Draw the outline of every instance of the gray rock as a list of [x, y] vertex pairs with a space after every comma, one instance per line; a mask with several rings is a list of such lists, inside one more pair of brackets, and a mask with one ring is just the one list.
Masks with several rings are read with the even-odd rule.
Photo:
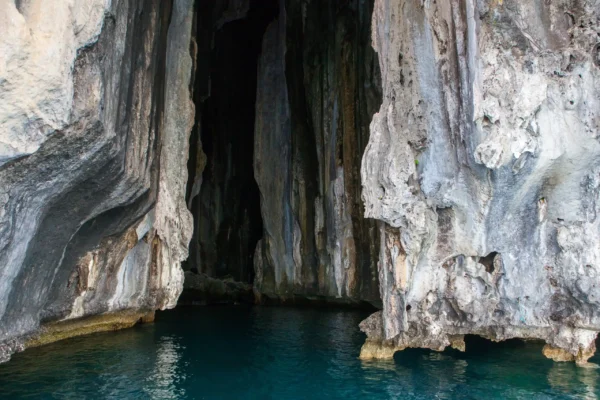
[[[274, 0], [245, 6], [240, 2], [232, 3], [233, 9], [246, 10], [239, 14], [224, 10], [220, 1], [204, 1], [199, 10], [195, 45], [199, 54], [194, 96], [199, 107], [192, 139], [196, 146], [191, 155], [188, 203], [195, 218], [194, 236], [185, 268], [217, 279], [229, 276], [241, 282], [253, 282], [259, 301], [273, 303], [315, 299], [340, 303], [370, 302], [379, 305], [377, 277], [378, 235], [375, 220], [364, 220], [360, 181], [361, 156], [369, 138], [369, 122], [381, 102], [380, 77], [376, 56], [371, 46], [371, 0], [324, 4], [319, 1], [282, 1]], [[256, 90], [256, 98], [246, 98]]]
[[369, 338], [362, 357], [391, 356], [384, 348], [426, 347], [439, 350], [457, 341], [457, 335], [476, 334], [498, 341], [513, 337], [541, 339], [582, 363], [595, 351], [594, 341], [600, 328], [598, 296], [600, 289], [594, 279], [600, 271], [599, 222], [597, 218], [598, 174], [600, 166], [599, 123], [600, 70], [593, 59], [599, 31], [600, 3], [592, 0], [579, 2], [559, 1], [462, 1], [436, 2], [407, 0], [399, 2], [376, 1], [373, 17], [373, 42], [381, 64], [384, 101], [371, 126], [371, 136], [362, 163], [363, 196], [367, 217], [381, 220], [380, 281], [383, 306], [379, 324], [362, 324]]
[[254, 296], [252, 284], [237, 281], [231, 278], [232, 277], [216, 279], [202, 273], [197, 274], [186, 270], [185, 275], [184, 289], [178, 301], [179, 305], [197, 305], [228, 304], [245, 303], [250, 304], [254, 304]]
[[[194, 9], [192, 0], [160, 1], [63, 1], [55, 3], [34, 0], [22, 3], [18, 10], [12, 1], [2, 3], [0, 30], [0, 93], [0, 311], [0, 352], [3, 359], [22, 347], [17, 340], [34, 337], [42, 344], [46, 325], [64, 323], [96, 315], [120, 314], [134, 322], [145, 312], [174, 306], [183, 284], [183, 275], [178, 263], [185, 258], [192, 225], [184, 200], [189, 131], [193, 122], [193, 109], [188, 88], [192, 66], [188, 46]], [[73, 334], [89, 332], [90, 328], [72, 330]], [[98, 318], [98, 330], [108, 329]]]
[[[212, 92], [211, 69], [213, 49], [235, 24], [257, 21], [247, 0], [202, 2], [187, 0], [63, 0], [55, 2], [33, 0], [22, 2], [3, 1], [0, 16], [0, 362], [23, 348], [78, 334], [123, 327], [151, 319], [153, 310], [173, 307], [183, 287], [182, 263], [193, 235], [189, 265], [200, 274], [188, 273], [188, 288], [206, 294], [214, 291], [229, 299], [248, 299], [251, 256], [254, 250], [254, 296], [273, 302], [304, 299], [356, 304], [365, 301], [383, 308], [360, 325], [368, 336], [361, 357], [391, 357], [395, 351], [409, 347], [465, 349], [464, 334], [476, 334], [496, 341], [515, 337], [545, 340], [544, 354], [553, 359], [585, 362], [595, 351], [594, 341], [600, 328], [600, 242], [597, 198], [600, 190], [600, 69], [598, 45], [600, 3], [596, 0], [542, 2], [535, 0], [388, 0], [334, 2], [278, 0], [278, 14], [266, 25], [258, 61], [253, 150], [239, 157], [226, 146], [238, 126], [219, 114], [216, 149], [228, 154], [219, 163], [201, 139], [203, 109], [208, 100], [237, 107], [233, 85], [221, 87], [227, 94]], [[257, 181], [252, 196], [260, 197], [262, 239], [256, 245], [255, 221], [241, 184], [253, 177]], [[242, 172], [236, 162], [243, 159], [254, 164]], [[213, 169], [208, 180], [202, 174], [209, 163]]]

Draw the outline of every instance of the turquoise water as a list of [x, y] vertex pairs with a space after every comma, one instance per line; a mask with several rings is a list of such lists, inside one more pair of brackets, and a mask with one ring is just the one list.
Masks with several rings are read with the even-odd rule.
[[600, 394], [600, 369], [576, 368], [573, 364], [556, 364], [543, 358], [540, 345], [516, 343], [495, 345], [482, 341], [468, 341], [471, 351], [463, 354], [454, 351], [442, 353], [419, 350], [409, 350], [398, 354], [393, 361], [363, 362], [357, 359], [364, 338], [357, 328], [359, 321], [366, 316], [365, 312], [254, 307], [185, 308], [159, 314], [156, 323], [118, 332], [81, 337], [30, 350], [14, 356], [12, 361], [0, 366], [0, 399], [346, 399], [502, 399], [597, 398]]

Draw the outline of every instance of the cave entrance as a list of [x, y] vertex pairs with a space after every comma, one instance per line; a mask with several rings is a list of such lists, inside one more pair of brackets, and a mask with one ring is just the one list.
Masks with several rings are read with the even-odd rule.
[[379, 231], [375, 221], [364, 218], [360, 178], [362, 156], [369, 140], [369, 127], [373, 114], [382, 106], [381, 77], [378, 58], [371, 45], [371, 17], [374, 5], [372, 1], [350, 0], [323, 3], [274, 0], [196, 0], [195, 29], [189, 51], [195, 63], [191, 87], [196, 108], [196, 118], [190, 141], [189, 174], [187, 201], [194, 218], [194, 234], [191, 241], [184, 288], [180, 304], [243, 301], [267, 303], [327, 299], [355, 304], [359, 301], [380, 302], [377, 274]]
[[[260, 193], [253, 172], [255, 109], [257, 83], [257, 64], [261, 49], [263, 35], [268, 25], [278, 14], [278, 0], [255, 0], [248, 2], [225, 2], [218, 0], [198, 0], [196, 4], [195, 39], [190, 50], [197, 61], [193, 87], [196, 118], [190, 141], [189, 173], [187, 195], [188, 206], [194, 217], [194, 233], [190, 247], [189, 259], [184, 265], [187, 281], [192, 273], [203, 278], [251, 284], [254, 278], [253, 257], [256, 246], [263, 233], [260, 205]], [[208, 286], [204, 281], [202, 292], [209, 291]]]

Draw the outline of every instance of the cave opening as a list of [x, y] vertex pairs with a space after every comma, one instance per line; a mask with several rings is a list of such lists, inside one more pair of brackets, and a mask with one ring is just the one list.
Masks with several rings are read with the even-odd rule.
[[280, 303], [324, 300], [348, 304], [380, 304], [377, 265], [379, 250], [378, 230], [375, 221], [365, 219], [361, 195], [360, 172], [362, 156], [368, 143], [370, 121], [382, 102], [381, 75], [377, 56], [371, 45], [372, 1], [348, 0], [328, 3], [275, 0], [196, 0], [193, 38], [189, 51], [195, 63], [191, 90], [195, 108], [195, 125], [191, 133], [186, 200], [194, 219], [194, 230], [189, 249], [189, 259], [184, 263], [185, 281], [179, 304], [206, 304], [239, 302]]
[[186, 200], [194, 218], [194, 232], [188, 260], [183, 269], [210, 278], [252, 284], [254, 276], [253, 260], [254, 250], [263, 233], [259, 190], [253, 172], [255, 110], [257, 83], [257, 65], [265, 29], [278, 13], [278, 0], [253, 0], [236, 9], [230, 5], [223, 9], [225, 2], [197, 0], [196, 5], [195, 35], [190, 51], [196, 60], [193, 93], [196, 110], [195, 124], [190, 139], [190, 155], [188, 163], [188, 182]]
[[486, 272], [491, 273], [495, 271], [494, 261], [499, 254], [499, 253], [494, 251], [490, 253], [484, 257], [480, 257], [479, 259], [479, 263], [483, 265], [485, 268]]

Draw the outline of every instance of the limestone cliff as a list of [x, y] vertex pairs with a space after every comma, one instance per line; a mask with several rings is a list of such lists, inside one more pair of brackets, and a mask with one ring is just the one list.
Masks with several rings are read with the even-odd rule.
[[186, 258], [187, 281], [202, 298], [215, 291], [230, 301], [276, 301], [321, 300], [347, 303], [370, 302], [383, 308], [360, 324], [368, 336], [362, 357], [386, 357], [405, 347], [464, 348], [464, 334], [477, 334], [497, 341], [515, 337], [545, 340], [547, 357], [584, 362], [595, 350], [594, 341], [600, 328], [600, 223], [598, 218], [600, 185], [600, 0], [226, 0], [0, 0], [0, 362], [16, 350], [78, 334], [129, 326], [175, 304], [184, 284], [181, 264]]
[[194, 1], [70, 0], [51, 2], [43, 0], [1, 0], [0, 9], [0, 362], [18, 348], [73, 335], [131, 325], [155, 309], [175, 306], [184, 278], [178, 263], [187, 257], [187, 246], [191, 232], [191, 217], [184, 202], [189, 131], [193, 122], [193, 109], [188, 86], [192, 69], [189, 47]]
[[553, 358], [585, 361], [595, 350], [594, 340], [600, 328], [600, 243], [598, 198], [600, 185], [600, 70], [599, 65], [600, 3], [596, 0], [570, 1], [506, 0], [392, 1], [376, 0], [373, 16], [373, 42], [381, 65], [384, 100], [371, 125], [371, 134], [361, 167], [366, 217], [380, 219], [381, 246], [379, 271], [383, 309], [361, 324], [368, 337], [362, 357], [390, 357], [395, 350], [411, 347], [442, 349], [448, 345], [463, 348], [463, 334], [477, 334], [497, 341], [514, 337], [543, 339], [547, 344], [544, 353]]

